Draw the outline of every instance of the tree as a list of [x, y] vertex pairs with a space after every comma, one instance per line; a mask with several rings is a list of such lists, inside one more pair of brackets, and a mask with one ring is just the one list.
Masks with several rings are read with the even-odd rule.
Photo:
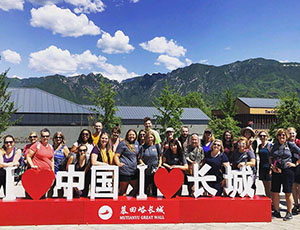
[[110, 133], [113, 127], [117, 125], [118, 126], [122, 125], [121, 124], [121, 119], [120, 117], [116, 117], [116, 113], [117, 109], [115, 103], [115, 99], [114, 99], [117, 93], [112, 87], [109, 83], [105, 83], [103, 78], [105, 77], [101, 76], [98, 89], [94, 90], [88, 88], [88, 91], [90, 95], [88, 99], [96, 106], [91, 108], [92, 110], [98, 114], [97, 121], [101, 121], [103, 125], [103, 127], [105, 131]]
[[186, 96], [182, 97], [182, 107], [197, 108], [201, 109], [206, 115], [210, 117], [211, 115], [211, 108], [208, 106], [207, 106], [202, 97], [200, 93], [193, 91], [195, 92], [189, 92]]
[[155, 97], [155, 102], [153, 102], [153, 104], [159, 112], [162, 115], [153, 115], [156, 120], [156, 124], [157, 124], [161, 125], [160, 132], [164, 138], [167, 127], [173, 127], [177, 135], [179, 134], [181, 126], [182, 126], [181, 118], [183, 111], [181, 104], [180, 95], [172, 90], [170, 88], [166, 80], [165, 84], [165, 88], [162, 91], [159, 97]]
[[0, 74], [0, 134], [7, 130], [9, 126], [15, 125], [21, 118], [15, 121], [11, 121], [11, 116], [18, 111], [14, 107], [14, 102], [10, 101], [11, 92], [8, 92], [9, 82], [7, 82], [7, 71], [4, 71], [6, 72]]
[[222, 140], [222, 136], [225, 131], [226, 130], [228, 129], [232, 131], [233, 135], [234, 136], [236, 137], [240, 135], [240, 130], [242, 129], [238, 126], [239, 124], [239, 122], [235, 120], [231, 117], [229, 116], [225, 116], [225, 118], [221, 118], [213, 117], [212, 118], [209, 122], [208, 126], [212, 129], [213, 132], [215, 137]]
[[236, 108], [235, 102], [236, 98], [232, 96], [232, 91], [226, 88], [224, 96], [224, 100], [219, 101], [219, 107], [221, 111], [222, 111], [225, 116], [229, 116], [233, 118], [236, 114], [237, 112], [237, 106]]
[[299, 98], [298, 98], [296, 93], [295, 92], [292, 96], [288, 96], [281, 98], [280, 103], [275, 109], [277, 112], [276, 116], [277, 120], [277, 122], [271, 125], [270, 133], [274, 138], [275, 134], [275, 133], [278, 128], [284, 128], [293, 127], [297, 129], [298, 130], [300, 130], [300, 107]]
[[239, 122], [234, 119], [235, 114], [236, 115], [237, 109], [235, 102], [236, 98], [233, 97], [232, 93], [233, 92], [228, 89], [226, 89], [223, 100], [221, 99], [218, 104], [219, 104], [219, 108], [222, 112], [224, 116], [224, 118], [222, 118], [212, 117], [208, 125], [213, 131], [214, 134], [216, 138], [221, 139], [223, 134], [227, 129], [231, 130], [234, 136], [236, 137], [240, 135], [240, 131]]

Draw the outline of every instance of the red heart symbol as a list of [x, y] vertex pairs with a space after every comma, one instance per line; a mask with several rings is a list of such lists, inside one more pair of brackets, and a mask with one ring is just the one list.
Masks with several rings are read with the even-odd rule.
[[21, 179], [23, 187], [33, 200], [38, 200], [48, 191], [52, 184], [55, 178], [53, 171], [47, 170], [28, 169], [30, 170], [26, 170], [22, 176], [22, 179]]
[[164, 196], [165, 198], [170, 199], [179, 189], [182, 185], [184, 180], [184, 176], [182, 171], [179, 169], [172, 169], [169, 173], [166, 168], [159, 168], [155, 174], [154, 176], [154, 180], [157, 187], [161, 192]]

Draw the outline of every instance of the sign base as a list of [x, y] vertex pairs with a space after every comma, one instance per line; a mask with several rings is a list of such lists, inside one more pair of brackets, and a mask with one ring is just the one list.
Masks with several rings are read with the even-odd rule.
[[178, 223], [182, 223], [235, 222], [271, 222], [271, 200], [266, 197], [256, 196], [252, 198], [207, 197], [194, 198], [188, 197], [177, 197], [173, 199], [155, 198], [149, 198], [146, 200], [138, 200], [128, 197], [121, 197], [117, 200], [107, 199], [101, 199], [91, 200], [86, 198], [74, 199], [70, 202], [65, 199], [52, 199], [34, 200], [18, 199], [12, 202], [8, 202], [0, 201], [0, 225], [4, 226], [23, 225], [45, 225], [78, 224], [139, 224]]

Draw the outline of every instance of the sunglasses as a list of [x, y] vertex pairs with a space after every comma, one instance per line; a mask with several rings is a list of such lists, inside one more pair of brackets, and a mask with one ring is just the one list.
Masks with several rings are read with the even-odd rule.
[[5, 141], [4, 144], [11, 144], [15, 141]]
[[56, 136], [55, 139], [62, 139], [62, 137], [60, 136]]
[[49, 138], [51, 136], [49, 135], [41, 135], [42, 138]]
[[260, 135], [260, 137], [265, 138], [267, 136], [265, 135]]
[[29, 136], [30, 139], [37, 138], [37, 136]]
[[86, 152], [88, 150], [86, 149], [79, 149], [78, 152]]
[[82, 136], [89, 136], [89, 133], [83, 133]]
[[216, 143], [212, 144], [215, 146], [221, 147], [221, 145]]
[[286, 135], [282, 133], [283, 134], [278, 134], [278, 136], [283, 137], [281, 136], [285, 137]]
[[246, 143], [238, 143], [239, 146], [246, 146]]

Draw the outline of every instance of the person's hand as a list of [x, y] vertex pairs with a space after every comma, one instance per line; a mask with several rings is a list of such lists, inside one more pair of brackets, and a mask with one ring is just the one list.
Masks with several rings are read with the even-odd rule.
[[288, 167], [296, 167], [296, 165], [295, 164], [291, 162], [288, 162], [286, 163]]
[[280, 168], [279, 170], [279, 168], [275, 166], [272, 168], [273, 172], [277, 173], [281, 173], [282, 172]]
[[242, 162], [237, 165], [238, 168], [243, 168], [241, 167], [245, 166], [246, 163], [244, 162]]
[[120, 163], [119, 162], [118, 167], [123, 167], [124, 165], [124, 163]]
[[37, 169], [38, 169], [38, 166], [36, 165], [34, 165], [30, 168]]
[[20, 164], [21, 163], [17, 162], [12, 166], [14, 166], [18, 167]]

